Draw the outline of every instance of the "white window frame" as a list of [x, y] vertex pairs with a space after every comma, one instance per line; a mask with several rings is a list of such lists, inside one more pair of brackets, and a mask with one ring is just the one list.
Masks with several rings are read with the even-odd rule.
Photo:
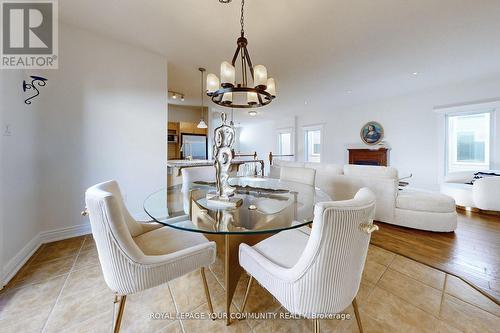
[[470, 169], [465, 169], [462, 171], [475, 171], [486, 170], [490, 169], [493, 162], [492, 153], [493, 155], [492, 146], [493, 139], [494, 121], [494, 109], [488, 109], [488, 110], [469, 112], [452, 113], [452, 112], [446, 114], [445, 117], [445, 165], [446, 175], [458, 171], [450, 171], [450, 157], [449, 126], [449, 118], [459, 116], [466, 116], [484, 114], [490, 114], [489, 119], [490, 132], [490, 136], [486, 153], [488, 159], [485, 161], [488, 165], [484, 170], [478, 165], [474, 166], [471, 162]]
[[281, 128], [276, 131], [276, 137], [278, 150], [278, 155], [282, 155], [284, 153], [281, 151], [280, 138], [281, 134], [285, 134], [290, 133], [291, 137], [290, 147], [291, 153], [293, 155], [293, 160], [295, 160], [296, 153], [295, 152], [295, 131], [293, 127], [288, 127], [286, 128]]
[[[453, 173], [449, 171], [448, 146], [449, 135], [448, 130], [448, 118], [454, 116], [464, 116], [476, 114], [490, 113], [490, 131], [489, 154], [489, 168], [493, 167], [495, 160], [500, 156], [495, 156], [495, 152], [497, 148], [496, 126], [497, 124], [497, 113], [500, 109], [500, 100], [498, 101], [480, 103], [466, 104], [455, 106], [434, 107], [434, 111], [440, 115], [439, 124], [439, 131], [438, 135], [439, 149], [438, 148], [439, 155], [438, 159], [440, 172], [439, 179], [440, 184], [448, 174]], [[475, 169], [469, 171], [476, 171]]]
[[[325, 142], [324, 137], [324, 125], [322, 124], [318, 124], [314, 125], [302, 126], [303, 135], [304, 159], [305, 162], [310, 163], [322, 163], [324, 158], [324, 146]], [[317, 130], [321, 131], [320, 132], [320, 154], [319, 162], [312, 161], [308, 161], [308, 151], [307, 142], [308, 144], [307, 136], [307, 132], [310, 131], [315, 131]]]

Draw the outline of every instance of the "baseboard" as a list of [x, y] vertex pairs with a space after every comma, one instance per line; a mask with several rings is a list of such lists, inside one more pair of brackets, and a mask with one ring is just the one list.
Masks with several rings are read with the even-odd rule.
[[41, 245], [39, 234], [32, 239], [12, 258], [11, 258], [3, 268], [2, 283], [2, 288], [7, 284], [22, 267], [29, 259]]
[[79, 236], [91, 233], [90, 223], [84, 224], [41, 232], [32, 239], [11, 259], [8, 262], [3, 268], [2, 281], [1, 288], [8, 283], [23, 266], [42, 244], [65, 239]]
[[54, 230], [41, 232], [39, 235], [41, 244], [52, 242], [65, 239], [79, 236], [91, 233], [91, 227], [89, 222], [85, 224], [77, 225], [75, 226], [57, 229]]

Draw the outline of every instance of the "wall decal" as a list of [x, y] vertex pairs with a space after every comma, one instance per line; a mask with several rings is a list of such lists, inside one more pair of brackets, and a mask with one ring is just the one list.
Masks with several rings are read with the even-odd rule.
[[36, 86], [37, 85], [40, 87], [45, 86], [46, 84], [47, 79], [42, 77], [36, 76], [29, 76], [33, 79], [30, 84], [25, 81], [27, 80], [23, 80], [23, 91], [25, 92], [28, 90], [32, 89], [36, 91], [36, 94], [33, 95], [28, 98], [23, 102], [28, 105], [32, 103], [30, 100], [41, 94]]

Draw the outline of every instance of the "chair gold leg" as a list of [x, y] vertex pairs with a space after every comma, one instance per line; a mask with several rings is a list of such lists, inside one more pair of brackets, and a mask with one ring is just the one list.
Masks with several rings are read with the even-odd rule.
[[356, 299], [355, 297], [352, 302], [353, 307], [354, 309], [355, 315], [359, 330], [360, 333], [363, 333], [363, 330], [360, 316], [358, 306]]
[[[211, 300], [208, 284], [206, 278], [205, 272], [205, 268], [203, 266], [200, 270], [201, 275], [204, 286], [205, 293], [207, 300], [210, 313], [212, 314], [214, 313], [213, 306]], [[215, 318], [211, 318], [214, 320], [215, 320]]]
[[320, 333], [320, 320], [318, 319], [314, 319], [312, 320], [313, 326], [313, 333]]
[[114, 327], [113, 331], [114, 333], [118, 333], [120, 330], [121, 323], [125, 306], [126, 300], [126, 295], [122, 295], [122, 296], [115, 295], [115, 300], [114, 304], [119, 303], [119, 307], [118, 312], [115, 323], [114, 322]]
[[253, 276], [250, 276], [250, 278], [247, 287], [243, 302], [241, 308], [241, 313], [244, 313], [244, 310], [246, 306], [249, 295], [253, 281]]

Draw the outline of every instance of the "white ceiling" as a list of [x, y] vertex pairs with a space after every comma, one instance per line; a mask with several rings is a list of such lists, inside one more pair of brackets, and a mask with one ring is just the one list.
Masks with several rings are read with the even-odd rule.
[[[331, 99], [332, 103], [340, 105], [403, 94], [445, 84], [500, 74], [500, 0], [317, 0], [246, 0], [245, 28], [250, 56], [255, 64], [264, 64], [277, 82], [278, 98], [267, 108], [286, 110], [286, 103], [303, 103], [312, 95], [322, 94]], [[199, 105], [200, 77], [197, 68], [202, 66], [217, 74], [221, 60], [230, 60], [234, 52], [239, 31], [239, 18], [240, 2], [235, 0], [230, 4], [220, 4], [218, 0], [151, 0], [147, 1], [127, 0], [65, 0], [59, 2], [61, 20], [86, 29], [140, 46], [167, 56], [169, 88], [186, 94], [185, 104]]]

